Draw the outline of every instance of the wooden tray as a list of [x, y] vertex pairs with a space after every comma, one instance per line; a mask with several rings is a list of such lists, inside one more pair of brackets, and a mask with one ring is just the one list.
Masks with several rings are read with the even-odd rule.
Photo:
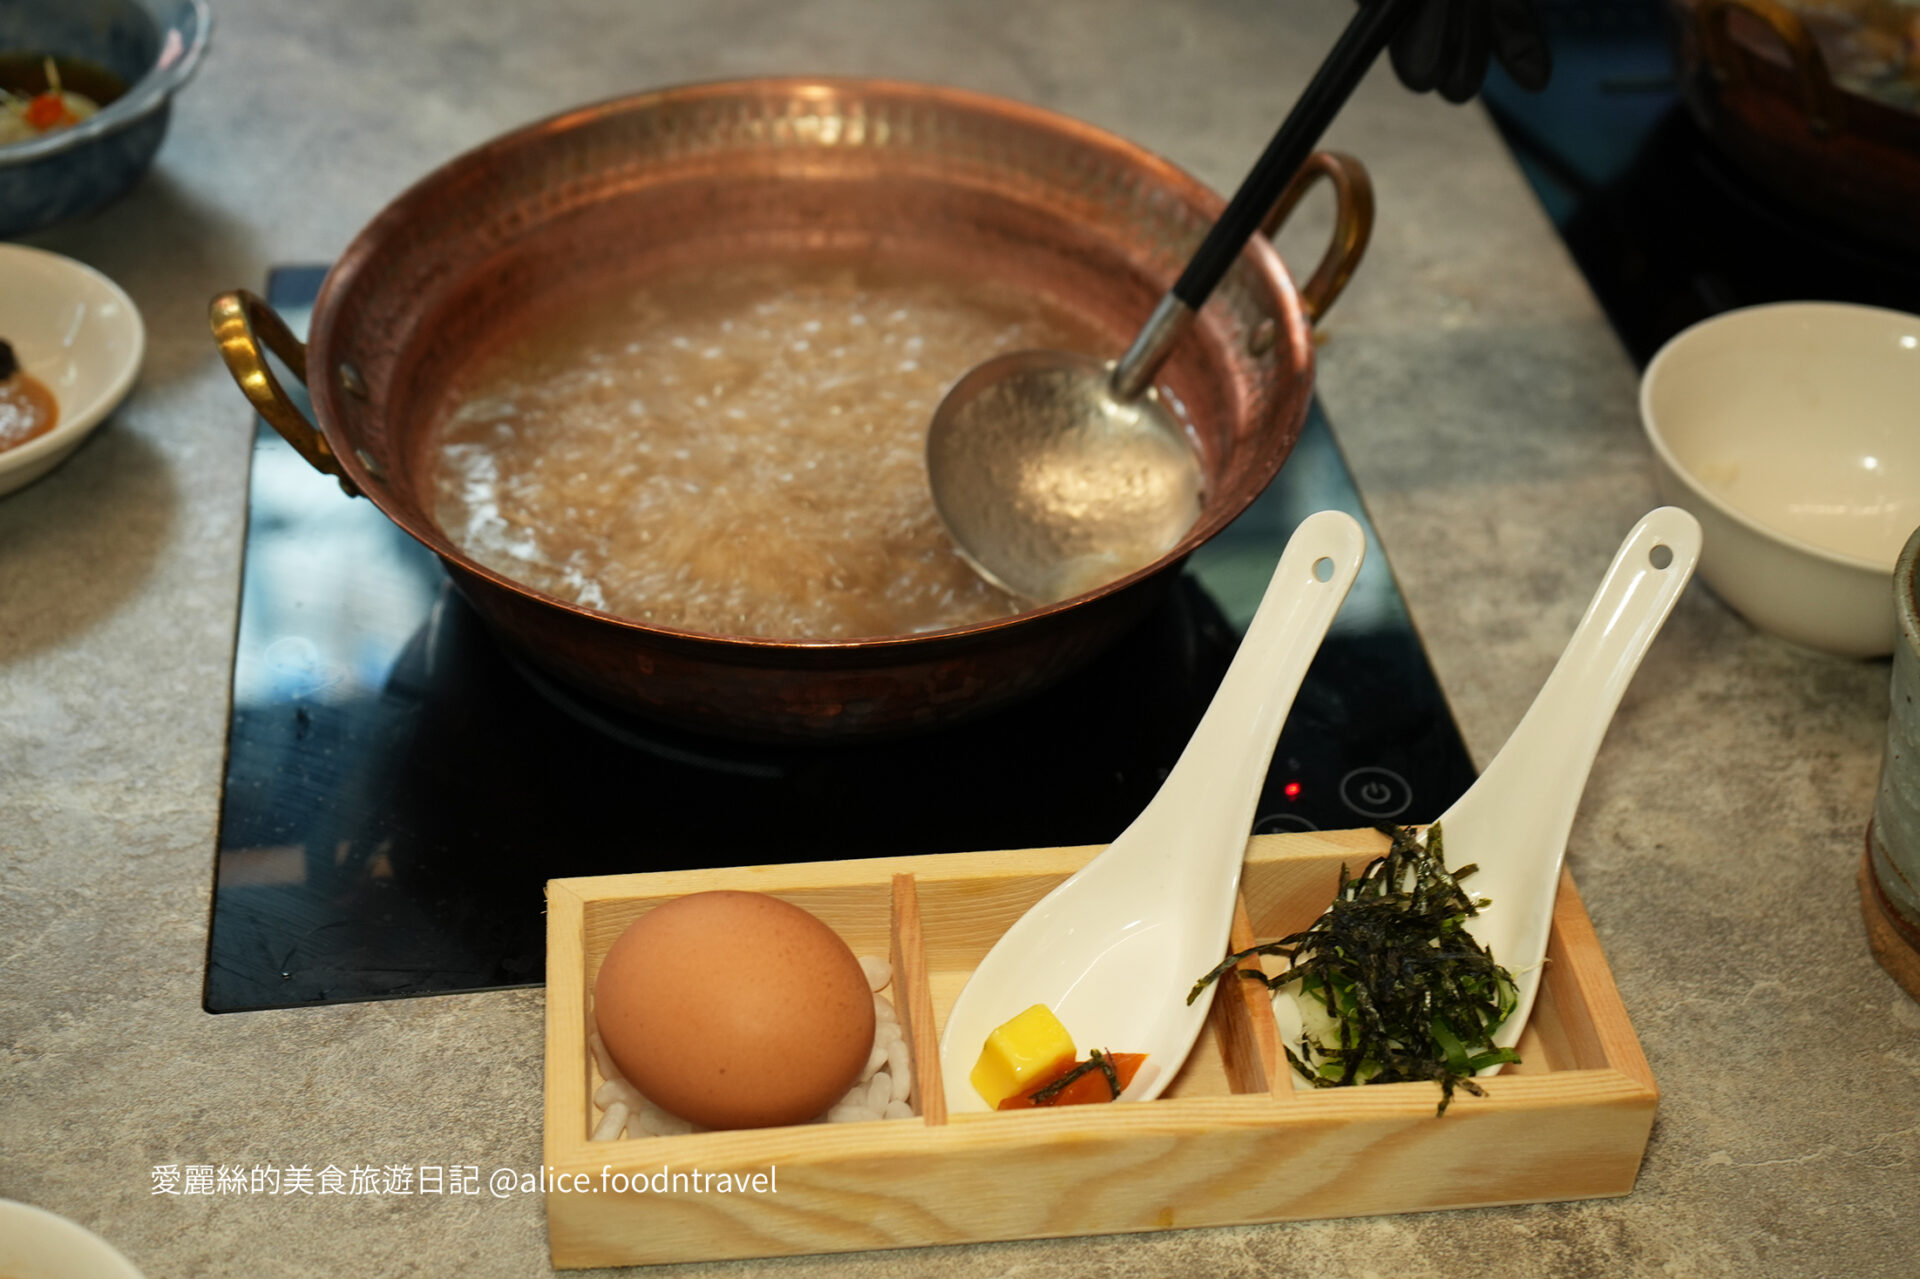
[[[1562, 877], [1542, 990], [1520, 1047], [1525, 1062], [1486, 1082], [1488, 1098], [1458, 1093], [1446, 1116], [1436, 1118], [1437, 1086], [1402, 1084], [1297, 1092], [1285, 1067], [1265, 990], [1253, 982], [1228, 983], [1190, 1060], [1162, 1098], [1150, 1103], [946, 1117], [936, 1044], [944, 1017], [975, 964], [1012, 920], [1099, 849], [1086, 847], [553, 880], [549, 883], [545, 1151], [550, 1250], [556, 1268], [626, 1265], [1209, 1226], [1623, 1195], [1633, 1188], [1659, 1095], [1572, 879]], [[767, 892], [812, 910], [862, 954], [892, 954], [895, 998], [914, 1050], [914, 1118], [590, 1143], [599, 1074], [587, 1046], [589, 994], [603, 954], [628, 923], [664, 899], [719, 887]], [[1343, 860], [1357, 868], [1386, 845], [1375, 831], [1264, 835], [1250, 841], [1235, 945], [1303, 929], [1330, 902]], [[765, 1176], [760, 1189], [720, 1191], [717, 1175]], [[642, 1189], [615, 1190], [621, 1175], [641, 1178]]]

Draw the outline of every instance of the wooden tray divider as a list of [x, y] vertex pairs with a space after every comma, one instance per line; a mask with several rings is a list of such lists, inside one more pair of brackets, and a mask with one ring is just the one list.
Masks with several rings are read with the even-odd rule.
[[[1242, 961], [1233, 972], [1221, 976], [1211, 1015], [1228, 1082], [1234, 1094], [1265, 1093], [1290, 1101], [1293, 1089], [1279, 1090], [1285, 1079], [1284, 1059], [1279, 1050], [1279, 1036], [1267, 985], [1238, 976], [1241, 971], [1261, 972], [1257, 956]], [[1229, 951], [1238, 952], [1257, 944], [1244, 897], [1237, 897], [1229, 938]]]
[[906, 1035], [913, 1074], [913, 1107], [928, 1126], [945, 1125], [947, 1116], [944, 1085], [938, 1049], [939, 1037], [934, 1017], [928, 968], [915, 877], [907, 872], [892, 875], [891, 966], [896, 1008]]

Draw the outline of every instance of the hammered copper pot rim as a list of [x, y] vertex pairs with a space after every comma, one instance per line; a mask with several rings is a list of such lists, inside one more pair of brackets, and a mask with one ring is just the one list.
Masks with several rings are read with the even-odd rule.
[[[1147, 174], [1176, 197], [1212, 219], [1225, 204], [1221, 197], [1185, 170], [1144, 147], [1090, 123], [1043, 107], [957, 86], [884, 78], [832, 76], [785, 76], [708, 80], [658, 88], [573, 107], [494, 137], [434, 168], [387, 204], [344, 250], [322, 284], [312, 311], [309, 388], [316, 419], [351, 483], [392, 521], [451, 565], [532, 601], [662, 642], [710, 653], [716, 648], [751, 662], [754, 655], [869, 656], [881, 651], [921, 657], [929, 650], [959, 652], [1044, 623], [1053, 617], [1171, 570], [1244, 510], [1273, 479], [1289, 450], [1279, 450], [1270, 467], [1263, 459], [1244, 502], [1203, 505], [1201, 518], [1173, 548], [1149, 565], [1080, 596], [960, 627], [918, 633], [822, 639], [711, 633], [666, 627], [594, 609], [545, 593], [477, 562], [452, 543], [436, 524], [400, 508], [338, 430], [340, 389], [331, 375], [335, 311], [392, 229], [406, 223], [416, 208], [495, 157], [613, 114], [642, 111], [676, 103], [751, 97], [773, 100], [896, 97], [1005, 116], [1106, 153]], [[1312, 337], [1295, 285], [1272, 244], [1257, 235], [1242, 252], [1277, 298], [1288, 330], [1278, 343], [1300, 355], [1293, 374], [1310, 380], [1297, 402], [1293, 434], [1304, 419], [1311, 393]]]

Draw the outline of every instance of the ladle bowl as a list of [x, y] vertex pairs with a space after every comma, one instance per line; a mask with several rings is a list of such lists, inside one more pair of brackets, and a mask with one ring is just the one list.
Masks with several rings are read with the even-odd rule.
[[[1153, 389], [1128, 402], [1107, 393], [1114, 364], [1067, 352], [1016, 351], [977, 365], [950, 388], [928, 437], [927, 463], [935, 506], [961, 553], [987, 580], [1016, 595], [1047, 602], [1072, 598], [1153, 562], [1178, 543], [1199, 518], [1204, 480], [1196, 453]], [[987, 559], [972, 555], [970, 547], [994, 547]]]

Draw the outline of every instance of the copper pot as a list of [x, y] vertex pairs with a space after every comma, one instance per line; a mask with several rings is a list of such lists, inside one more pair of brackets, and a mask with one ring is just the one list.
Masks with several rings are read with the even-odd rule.
[[[637, 268], [814, 248], [916, 255], [937, 268], [987, 275], [1070, 302], [1121, 350], [1221, 208], [1217, 196], [1164, 160], [1087, 124], [1019, 103], [952, 89], [873, 80], [783, 78], [672, 88], [571, 111], [498, 138], [436, 170], [386, 208], [351, 244], [319, 292], [305, 349], [260, 299], [239, 291], [215, 298], [211, 320], [225, 360], [251, 402], [310, 463], [366, 497], [441, 558], [456, 585], [506, 643], [544, 671], [593, 696], [684, 727], [753, 737], [799, 739], [899, 732], [956, 721], [1039, 690], [1088, 660], [1150, 608], [1186, 556], [1227, 524], [1264, 489], [1294, 445], [1313, 385], [1310, 323], [1338, 294], [1366, 245], [1373, 209], [1365, 171], [1349, 158], [1319, 155], [1269, 219], [1276, 225], [1314, 177], [1328, 178], [1338, 198], [1334, 243], [1302, 294], [1267, 241], [1251, 243], [1159, 380], [1188, 407], [1204, 451], [1208, 495], [1198, 525], [1160, 561], [1092, 593], [1017, 616], [939, 632], [862, 640], [802, 641], [678, 632], [596, 612], [519, 585], [463, 555], [433, 522], [430, 434], [463, 361], [528, 300], [591, 287], [612, 259]], [[275, 382], [263, 345], [308, 383], [319, 429], [309, 424]]]

